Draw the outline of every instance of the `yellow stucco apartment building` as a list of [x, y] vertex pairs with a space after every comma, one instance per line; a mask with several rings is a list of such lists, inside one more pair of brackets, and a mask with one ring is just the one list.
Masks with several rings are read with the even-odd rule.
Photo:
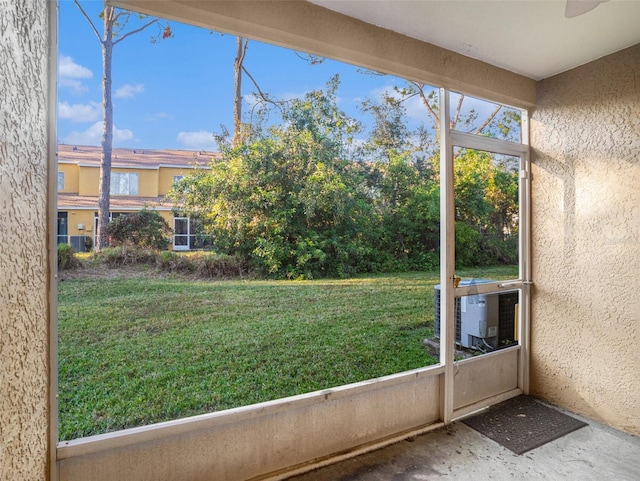
[[[176, 182], [195, 169], [207, 168], [209, 162], [215, 154], [199, 151], [133, 149], [115, 148], [112, 153], [110, 219], [126, 213], [136, 212], [145, 207], [159, 212], [174, 231], [168, 247], [174, 250], [192, 250], [202, 247], [202, 236], [197, 236], [195, 222], [175, 212], [173, 204], [164, 197]], [[90, 250], [95, 244], [97, 227], [99, 182], [101, 155], [101, 147], [91, 146], [58, 145], [57, 200], [57, 229], [58, 243], [69, 243], [78, 251]]]

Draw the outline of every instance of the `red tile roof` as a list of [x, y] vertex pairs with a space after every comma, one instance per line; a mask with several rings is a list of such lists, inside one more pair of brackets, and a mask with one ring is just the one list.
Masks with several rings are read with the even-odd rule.
[[[132, 149], [122, 148], [113, 148], [112, 153], [112, 166], [116, 167], [123, 166], [131, 166], [151, 168], [157, 168], [161, 166], [200, 167], [206, 167], [213, 158], [219, 158], [221, 154], [216, 152], [173, 150]], [[58, 161], [100, 166], [102, 148], [95, 146], [77, 146], [58, 144]]]
[[[174, 204], [165, 199], [164, 196], [156, 197], [122, 196], [112, 195], [110, 198], [110, 211], [133, 210], [139, 210], [146, 206], [150, 209], [161, 210], [171, 210]], [[98, 196], [90, 196], [67, 193], [58, 193], [58, 210], [76, 209], [81, 210], [98, 210]]]

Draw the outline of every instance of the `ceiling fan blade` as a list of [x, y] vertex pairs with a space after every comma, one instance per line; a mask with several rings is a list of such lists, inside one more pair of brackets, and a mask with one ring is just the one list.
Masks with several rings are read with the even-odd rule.
[[607, 2], [609, 0], [566, 0], [565, 17], [568, 18], [573, 18], [588, 12], [594, 9], [601, 3]]

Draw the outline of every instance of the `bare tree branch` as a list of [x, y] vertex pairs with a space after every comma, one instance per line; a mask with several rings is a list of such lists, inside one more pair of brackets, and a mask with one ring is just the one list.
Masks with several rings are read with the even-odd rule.
[[235, 147], [239, 146], [241, 142], [242, 124], [242, 79], [243, 63], [246, 53], [248, 45], [248, 40], [238, 36], [236, 39], [236, 56], [234, 60], [234, 125], [233, 146]]
[[82, 14], [86, 19], [90, 25], [96, 36], [99, 42], [102, 43], [103, 41], [97, 29], [92, 21], [85, 11], [79, 3], [78, 0], [74, 0], [74, 2]]
[[308, 53], [304, 53], [296, 51], [294, 51], [295, 55], [299, 57], [301, 59], [307, 62], [311, 65], [315, 65], [323, 63], [326, 59], [323, 57]]
[[159, 18], [155, 18], [144, 25], [136, 29], [129, 32], [128, 32], [113, 42], [114, 47], [116, 45], [128, 37], [132, 35], [140, 32], [144, 30], [151, 25], [158, 22]]
[[376, 76], [385, 76], [388, 74], [374, 70], [363, 68], [357, 68], [357, 72], [362, 74]]
[[439, 125], [439, 117], [429, 104], [429, 102], [424, 93], [424, 84], [413, 82], [409, 82], [414, 85], [417, 89], [419, 95], [427, 109], [434, 119], [436, 127]]
[[269, 103], [277, 107], [281, 110], [281, 105], [282, 101], [271, 100], [268, 95], [263, 92], [258, 84], [254, 78], [249, 72], [243, 65], [242, 70], [248, 77], [252, 82], [258, 92], [258, 95], [264, 102]]
[[462, 105], [465, 97], [461, 94], [457, 105], [455, 115], [453, 121], [450, 122], [450, 128], [454, 130], [457, 124], [458, 123]]
[[239, 64], [242, 65], [244, 61], [246, 54], [248, 46], [248, 39], [244, 38], [241, 38], [242, 47], [241, 50], [241, 54], [238, 61]]
[[489, 124], [502, 108], [502, 105], [497, 105], [493, 112], [489, 115], [483, 124], [477, 129], [473, 132], [476, 134], [480, 133]]

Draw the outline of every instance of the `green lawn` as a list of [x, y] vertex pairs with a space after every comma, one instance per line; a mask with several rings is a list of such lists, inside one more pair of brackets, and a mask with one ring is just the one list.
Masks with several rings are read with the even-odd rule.
[[[346, 280], [292, 281], [202, 281], [143, 278], [87, 279], [69, 280], [59, 283], [59, 439], [69, 439], [265, 401], [368, 379], [436, 363], [423, 347], [422, 339], [433, 335], [433, 287], [438, 281], [438, 273], [411, 273], [362, 277]], [[465, 277], [516, 278], [516, 269], [506, 267], [463, 272]]]

